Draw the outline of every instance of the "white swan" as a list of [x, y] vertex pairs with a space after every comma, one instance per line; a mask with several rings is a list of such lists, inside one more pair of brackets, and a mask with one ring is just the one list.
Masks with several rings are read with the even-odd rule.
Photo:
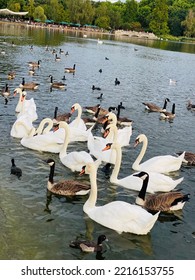
[[78, 114], [76, 118], [71, 122], [70, 122], [69, 126], [72, 127], [83, 130], [85, 130], [86, 132], [87, 128], [84, 122], [81, 117], [82, 113], [82, 108], [79, 103], [76, 103], [72, 105], [71, 110], [71, 116], [76, 110], [78, 113]]
[[[107, 119], [110, 124], [106, 127], [105, 131], [107, 128], [106, 134], [103, 135], [106, 136], [109, 132], [109, 139], [113, 142], [114, 142], [113, 139], [115, 137], [117, 137], [117, 140], [121, 145], [122, 147], [124, 146], [128, 146], [130, 142], [130, 140], [132, 133], [132, 125], [127, 126], [123, 128], [117, 128], [117, 117], [113, 112], [109, 112], [105, 117], [106, 121]], [[117, 133], [117, 136], [116, 135]]]
[[26, 100], [27, 93], [25, 92], [27, 91], [23, 91], [19, 88], [16, 88], [14, 91], [14, 97], [18, 92], [19, 94], [19, 99], [15, 109], [15, 112], [19, 113], [18, 116], [19, 118], [22, 114], [27, 113], [28, 113], [29, 117], [31, 117], [32, 121], [35, 121], [38, 117], [36, 110], [36, 105], [33, 98], [29, 99], [31, 100]]
[[[122, 155], [121, 146], [117, 143], [110, 143], [106, 145], [105, 150], [108, 149], [112, 149], [116, 150], [116, 162], [114, 166], [114, 168], [110, 177], [110, 182], [132, 190], [140, 191], [140, 190], [142, 186], [142, 182], [138, 177], [134, 176], [136, 173], [120, 179], [118, 179], [118, 175], [120, 170], [121, 164]], [[183, 177], [176, 180], [174, 180], [170, 177], [166, 175], [160, 173], [154, 172], [148, 172], [150, 177], [149, 184], [148, 182], [147, 192], [151, 193], [160, 192], [166, 192], [170, 191], [176, 187], [177, 185], [183, 181]]]
[[[61, 121], [63, 122], [59, 122], [59, 128], [63, 128], [65, 131], [65, 139], [62, 147], [60, 151], [59, 156], [61, 163], [73, 171], [79, 171], [83, 168], [81, 167], [88, 162], [93, 162], [93, 159], [90, 154], [85, 151], [75, 151], [68, 153], [67, 154], [67, 149], [69, 141], [70, 133], [69, 125], [65, 122]], [[100, 161], [96, 161], [98, 165], [99, 163], [100, 165]]]
[[[22, 138], [21, 141], [21, 145], [22, 145], [27, 148], [34, 150], [45, 152], [59, 153], [62, 147], [64, 141], [59, 137], [58, 136], [55, 132], [51, 131], [51, 129], [53, 126], [53, 122], [50, 118], [47, 118], [43, 119], [39, 125], [39, 126], [34, 134], [35, 135], [26, 135], [28, 136]], [[46, 128], [44, 128], [45, 124], [47, 124]], [[37, 134], [36, 136], [35, 133]]]
[[184, 152], [178, 157], [177, 157], [170, 155], [156, 156], [148, 160], [141, 164], [140, 163], [143, 158], [147, 148], [148, 142], [146, 135], [142, 134], [141, 134], [136, 138], [134, 146], [135, 148], [138, 144], [143, 142], [143, 145], [139, 155], [133, 164], [132, 167], [135, 171], [147, 171], [145, 172], [151, 171], [161, 173], [168, 173], [176, 171], [180, 169], [183, 159], [184, 161], [185, 152]]
[[119, 233], [126, 232], [142, 235], [147, 234], [153, 227], [159, 216], [159, 212], [154, 215], [151, 214], [141, 207], [137, 205], [133, 205], [129, 203], [122, 201], [114, 201], [109, 203], [102, 206], [96, 206], [97, 196], [97, 167], [92, 163], [88, 163], [81, 172], [82, 175], [84, 173], [89, 174], [91, 186], [90, 194], [88, 199], [85, 203], [83, 207], [83, 211], [93, 220], [98, 223], [106, 227], [116, 231]]
[[32, 132], [32, 131], [35, 132], [35, 129], [32, 123], [31, 119], [29, 119], [25, 114], [20, 117], [21, 118], [16, 119], [16, 120], [12, 126], [10, 133], [11, 136], [16, 138], [20, 138], [20, 139], [29, 135], [33, 135]]

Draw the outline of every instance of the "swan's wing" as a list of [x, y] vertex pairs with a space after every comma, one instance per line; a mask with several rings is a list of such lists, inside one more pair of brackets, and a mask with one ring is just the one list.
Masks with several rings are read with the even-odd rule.
[[80, 172], [81, 171], [83, 166], [87, 164], [89, 162], [93, 162], [91, 155], [84, 151], [79, 151], [81, 152], [71, 152], [68, 154], [62, 159], [61, 160], [63, 164], [69, 168], [74, 172], [76, 171]]
[[95, 207], [88, 211], [89, 217], [100, 224], [111, 229], [115, 230], [120, 233], [123, 232], [131, 232], [137, 234], [147, 234], [153, 226], [156, 221], [158, 217], [158, 214], [154, 215], [151, 214], [139, 206], [130, 204], [122, 201], [114, 201], [103, 206]]

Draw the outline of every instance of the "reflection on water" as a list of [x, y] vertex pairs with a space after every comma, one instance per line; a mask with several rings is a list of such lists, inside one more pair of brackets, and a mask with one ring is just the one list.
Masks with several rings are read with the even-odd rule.
[[[101, 102], [102, 107], [116, 106], [122, 101], [125, 108], [120, 114], [133, 120], [133, 132], [130, 142], [130, 146], [123, 149], [122, 161], [119, 178], [132, 174], [132, 164], [139, 153], [139, 149], [134, 149], [133, 144], [138, 134], [145, 133], [149, 141], [144, 161], [156, 155], [173, 154], [182, 150], [194, 151], [195, 135], [192, 128], [194, 121], [194, 113], [186, 109], [186, 103], [189, 98], [195, 100], [194, 90], [195, 86], [194, 77], [195, 62], [193, 46], [183, 44], [158, 41], [137, 42], [117, 41], [111, 36], [102, 35], [103, 44], [99, 45], [95, 34], [84, 38], [79, 34], [56, 32], [44, 29], [38, 30], [13, 27], [0, 25], [0, 50], [5, 49], [5, 55], [1, 55], [0, 66], [0, 85], [2, 89], [8, 81], [11, 92], [21, 83], [22, 77], [27, 81], [38, 81], [40, 85], [37, 91], [27, 91], [28, 98], [34, 98], [37, 108], [38, 120], [33, 123], [36, 127], [44, 117], [49, 117], [53, 118], [55, 106], [59, 106], [59, 112], [68, 112], [74, 103], [79, 102], [83, 106], [97, 104], [97, 93], [90, 90], [93, 84], [102, 88], [104, 98]], [[56, 162], [55, 179], [78, 179], [78, 174], [66, 169], [60, 162], [58, 154], [43, 153], [27, 149], [20, 145], [20, 140], [10, 136], [10, 130], [16, 119], [15, 109], [18, 99], [11, 94], [7, 104], [2, 96], [0, 104], [0, 126], [1, 132], [0, 151], [1, 155], [0, 174], [0, 238], [1, 244], [0, 259], [143, 259], [195, 259], [194, 237], [195, 227], [194, 221], [195, 203], [194, 183], [195, 179], [194, 168], [188, 168], [184, 166], [178, 171], [170, 175], [175, 179], [184, 176], [184, 181], [177, 187], [182, 191], [190, 193], [190, 200], [181, 212], [169, 213], [161, 213], [159, 219], [150, 233], [144, 237], [131, 234], [119, 234], [92, 221], [83, 212], [83, 206], [88, 196], [82, 197], [68, 198], [52, 195], [47, 189], [47, 183], [49, 172], [48, 167], [42, 161], [51, 156]], [[102, 166], [98, 169], [98, 205], [102, 205], [115, 200], [122, 200], [135, 204], [136, 192], [113, 185], [101, 170]], [[77, 237], [83, 237], [95, 241], [100, 234], [105, 234], [109, 240], [101, 255], [83, 253], [69, 248], [69, 242]], [[159, 121], [159, 113], [149, 113], [145, 111], [142, 102], [151, 102], [161, 105], [167, 96], [171, 101], [171, 105], [166, 109], [171, 110], [172, 103], [176, 103], [176, 116], [173, 122]], [[64, 75], [64, 68], [74, 64], [78, 65], [74, 76], [66, 74], [67, 90], [50, 90], [50, 82], [49, 75], [53, 75], [56, 80], [60, 81]], [[16, 161], [18, 166], [22, 168], [23, 174], [20, 180], [10, 174], [11, 160], [12, 156]], [[37, 61], [41, 59], [41, 67], [36, 71], [34, 76], [29, 76], [27, 61]], [[69, 56], [62, 56], [60, 61], [56, 63], [52, 52], [53, 47], [69, 52]], [[86, 143], [73, 143], [68, 148], [68, 152], [74, 150], [87, 150]], [[7, 81], [7, 73], [11, 70], [16, 70], [16, 77], [12, 80]], [[168, 83], [170, 78], [177, 80], [177, 84], [173, 86]], [[101, 135], [99, 126], [92, 132], [96, 135]], [[114, 83], [116, 76], [120, 81], [120, 85], [116, 87]], [[190, 49], [189, 54], [180, 52], [185, 46], [185, 51]], [[79, 179], [85, 182], [90, 178], [85, 176]], [[134, 51], [134, 44], [138, 44], [138, 51]], [[49, 53], [45, 49], [45, 45], [49, 45]], [[10, 43], [15, 41], [15, 47]], [[160, 44], [156, 50], [155, 44]], [[103, 73], [98, 73], [101, 68]], [[104, 59], [109, 56], [109, 60]]]

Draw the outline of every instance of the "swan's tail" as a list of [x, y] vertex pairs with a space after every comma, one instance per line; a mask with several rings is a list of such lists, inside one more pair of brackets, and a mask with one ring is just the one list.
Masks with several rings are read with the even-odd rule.
[[158, 212], [155, 214], [151, 216], [151, 218], [145, 228], [145, 233], [142, 234], [147, 234], [149, 231], [150, 233], [150, 231], [153, 227], [159, 216], [160, 212], [161, 211]]

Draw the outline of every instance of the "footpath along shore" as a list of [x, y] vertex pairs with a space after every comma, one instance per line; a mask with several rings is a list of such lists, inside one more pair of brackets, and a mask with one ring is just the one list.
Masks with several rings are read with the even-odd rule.
[[50, 24], [37, 22], [33, 22], [29, 23], [28, 21], [18, 21], [0, 20], [0, 24], [5, 24], [19, 26], [24, 26], [27, 28], [45, 28], [53, 30], [58, 30], [66, 32], [67, 31], [73, 31], [80, 32], [86, 35], [91, 33], [98, 34], [104, 34], [114, 36], [118, 38], [123, 37], [146, 39], [150, 39], [154, 40], [155, 39], [159, 39], [157, 36], [152, 33], [146, 32], [140, 32], [134, 31], [128, 30], [130, 31], [119, 30], [111, 31], [107, 31], [103, 29], [91, 27], [90, 26], [84, 27], [71, 26], [58, 24]]

